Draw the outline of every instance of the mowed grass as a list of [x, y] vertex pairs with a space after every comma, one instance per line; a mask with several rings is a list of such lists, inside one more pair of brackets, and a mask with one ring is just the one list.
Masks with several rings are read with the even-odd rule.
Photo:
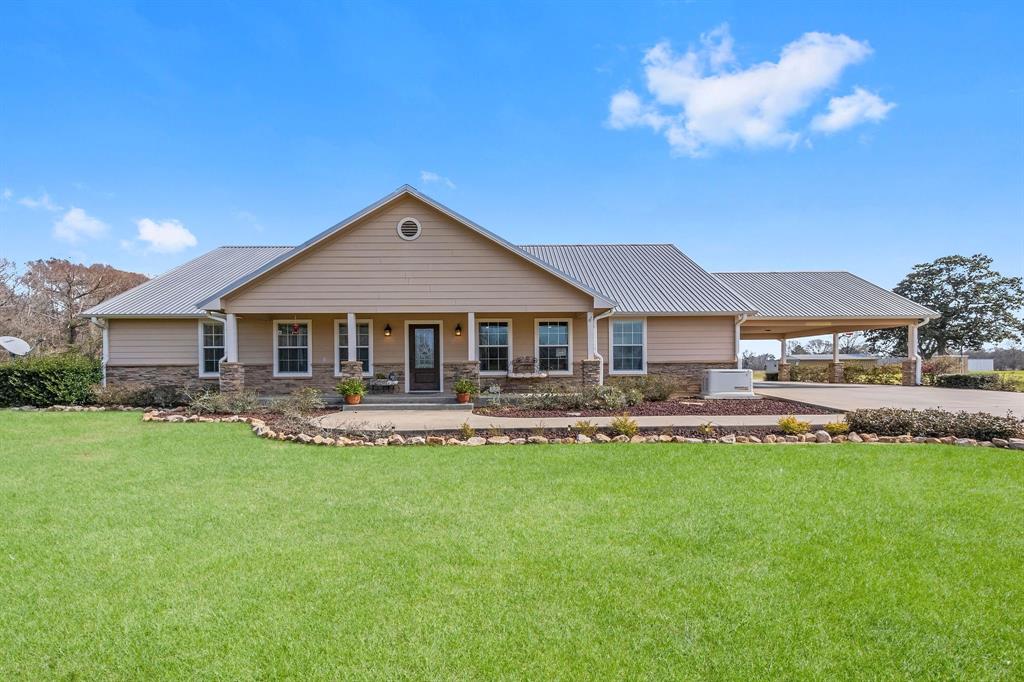
[[0, 413], [0, 679], [202, 678], [611, 679], [917, 678], [1020, 679], [1024, 674], [1024, 471], [1020, 452], [934, 446], [805, 446], [637, 445], [452, 448], [318, 448], [257, 440], [242, 425], [141, 423], [138, 414]]

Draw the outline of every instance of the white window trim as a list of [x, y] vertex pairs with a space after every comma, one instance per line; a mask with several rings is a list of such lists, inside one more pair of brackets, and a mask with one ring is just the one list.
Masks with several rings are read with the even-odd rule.
[[[364, 377], [372, 377], [374, 374], [374, 366], [373, 319], [357, 319], [356, 322], [358, 335], [358, 324], [367, 324], [369, 329], [368, 364], [369, 370], [362, 373]], [[336, 319], [333, 321], [334, 327], [334, 376], [337, 378], [342, 376], [340, 369], [340, 363], [338, 351], [340, 340], [340, 336], [339, 325], [344, 323], [347, 327], [347, 318], [343, 319]]]
[[445, 322], [442, 320], [436, 320], [406, 319], [404, 323], [404, 383], [405, 393], [420, 392], [433, 392], [431, 391], [410, 391], [409, 334], [409, 329], [410, 325], [438, 325], [439, 361], [440, 365], [439, 378], [439, 392], [444, 392], [444, 350]]
[[[609, 375], [643, 375], [647, 374], [648, 351], [647, 348], [647, 321], [646, 317], [622, 317], [614, 316], [609, 318], [608, 333], [608, 351], [609, 355], [608, 366], [608, 371]], [[614, 370], [614, 331], [613, 326], [615, 321], [640, 321], [642, 324], [642, 370]]]
[[[418, 239], [422, 233], [422, 225], [419, 220], [408, 215], [407, 217], [403, 218], [396, 223], [396, 232], [401, 239], [405, 241], [412, 241]], [[403, 234], [401, 230], [402, 225], [406, 222], [410, 222], [410, 221], [416, 224], [417, 228], [417, 232], [414, 236], [408, 237]]]
[[[277, 319], [272, 321], [273, 352], [272, 365], [272, 377], [293, 378], [297, 377], [304, 378], [312, 377], [313, 344], [313, 331], [312, 320], [308, 319]], [[278, 371], [279, 362], [278, 351], [278, 339], [277, 326], [280, 324], [297, 324], [307, 324], [307, 371], [303, 372], [282, 372]]]
[[[535, 318], [535, 325], [534, 341], [535, 353], [535, 366], [537, 370], [546, 372], [548, 376], [569, 376], [573, 375], [573, 347], [574, 343], [573, 322], [573, 318]], [[568, 370], [564, 371], [540, 370], [539, 363], [539, 328], [541, 324], [547, 322], [567, 322], [568, 338], [568, 356], [567, 360]]]
[[506, 376], [512, 369], [512, 365], [514, 356], [513, 351], [513, 321], [509, 318], [479, 318], [475, 320], [477, 325], [476, 334], [476, 342], [477, 360], [479, 363], [480, 357], [479, 352], [480, 348], [479, 333], [479, 325], [485, 323], [493, 323], [498, 322], [503, 323], [507, 323], [508, 333], [508, 369], [505, 371], [480, 371], [480, 376]]
[[[204, 333], [203, 326], [210, 323], [219, 324], [223, 327], [225, 324], [215, 320], [203, 319], [198, 321], [198, 376], [201, 378], [216, 378], [220, 377], [218, 361], [218, 371], [214, 372], [204, 372]], [[227, 348], [226, 343], [227, 340], [225, 335], [224, 355], [220, 360], [222, 361], [226, 355]]]

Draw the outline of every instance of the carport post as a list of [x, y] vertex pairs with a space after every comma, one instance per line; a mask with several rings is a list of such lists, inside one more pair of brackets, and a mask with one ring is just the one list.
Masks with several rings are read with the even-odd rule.
[[789, 365], [787, 362], [787, 340], [783, 336], [780, 340], [781, 345], [780, 360], [778, 366], [778, 374], [777, 381], [790, 381]]
[[918, 351], [918, 324], [910, 324], [907, 328], [907, 359], [903, 362], [902, 371], [902, 381], [903, 385], [918, 385], [921, 383], [920, 378], [920, 357]]
[[833, 355], [831, 363], [829, 363], [829, 367], [827, 380], [831, 383], [843, 383], [844, 378], [843, 371], [843, 366], [839, 359], [839, 333], [835, 332], [833, 335]]

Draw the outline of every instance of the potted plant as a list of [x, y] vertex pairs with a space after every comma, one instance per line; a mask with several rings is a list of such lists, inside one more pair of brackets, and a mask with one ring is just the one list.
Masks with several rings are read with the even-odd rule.
[[471, 397], [479, 393], [479, 388], [475, 382], [467, 378], [461, 378], [454, 383], [453, 388], [458, 403], [468, 403]]
[[366, 391], [365, 385], [361, 379], [352, 377], [338, 383], [336, 388], [338, 392], [344, 396], [346, 404], [351, 405], [358, 405]]

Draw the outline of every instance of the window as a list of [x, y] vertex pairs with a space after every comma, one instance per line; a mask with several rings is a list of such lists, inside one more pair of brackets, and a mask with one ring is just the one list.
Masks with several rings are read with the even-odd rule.
[[309, 320], [275, 321], [274, 347], [275, 351], [274, 376], [291, 375], [300, 375], [311, 376], [311, 366], [310, 362], [311, 352], [310, 334], [311, 324]]
[[510, 321], [480, 321], [478, 325], [478, 355], [481, 373], [505, 373], [509, 371], [510, 351]]
[[[362, 363], [362, 370], [364, 374], [372, 373], [371, 348], [371, 321], [365, 321], [357, 321], [356, 328], [356, 359]], [[349, 360], [348, 353], [348, 331], [347, 320], [337, 320], [336, 325], [337, 351], [338, 364], [336, 368], [336, 374], [340, 375], [340, 363]]]
[[610, 346], [611, 364], [610, 371], [614, 373], [643, 373], [645, 369], [645, 319], [613, 319], [611, 321], [611, 333]]
[[539, 370], [550, 373], [571, 373], [572, 369], [571, 347], [570, 343], [571, 335], [571, 322], [567, 320], [537, 320], [537, 357]]
[[219, 376], [219, 362], [225, 355], [224, 326], [221, 322], [202, 321], [199, 328], [200, 360], [200, 376]]

